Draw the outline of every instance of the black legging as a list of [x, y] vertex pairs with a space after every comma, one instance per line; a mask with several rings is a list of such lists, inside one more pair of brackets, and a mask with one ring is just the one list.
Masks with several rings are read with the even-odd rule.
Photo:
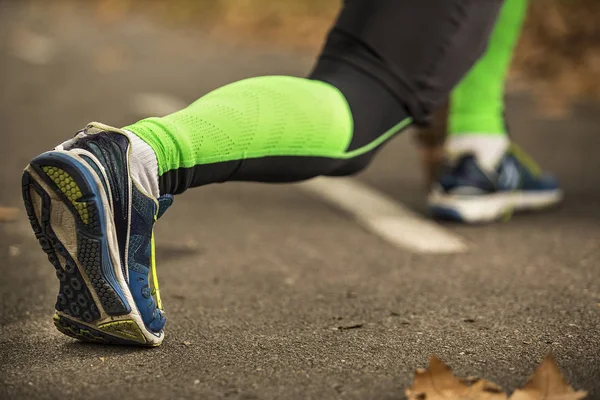
[[[468, 71], [483, 52], [502, 4], [503, 0], [346, 0], [328, 37], [322, 52], [309, 78], [326, 82], [338, 88], [347, 100], [353, 116], [354, 130], [349, 151], [371, 143], [399, 122], [409, 117], [417, 124], [424, 123], [435, 108]], [[276, 156], [223, 162], [170, 171], [160, 177], [161, 192], [179, 193], [190, 187], [215, 182], [236, 181], [285, 182], [304, 180], [319, 175], [349, 175], [364, 169], [381, 146], [357, 157], [343, 160], [317, 157]]]

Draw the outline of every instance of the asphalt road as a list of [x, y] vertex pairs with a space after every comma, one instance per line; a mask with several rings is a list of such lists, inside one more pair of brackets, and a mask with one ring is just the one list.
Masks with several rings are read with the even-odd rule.
[[[509, 104], [514, 137], [545, 167], [555, 172], [566, 190], [565, 205], [551, 212], [519, 216], [508, 223], [479, 227], [445, 226], [468, 241], [470, 252], [457, 255], [417, 255], [394, 247], [368, 232], [342, 212], [307, 195], [297, 187], [238, 183], [205, 187], [180, 196], [157, 231], [160, 284], [168, 313], [167, 338], [159, 349], [146, 350], [79, 344], [54, 330], [51, 319], [57, 288], [54, 271], [37, 245], [23, 214], [17, 222], [0, 224], [0, 399], [58, 398], [63, 399], [101, 398], [312, 399], [346, 398], [359, 399], [401, 398], [415, 368], [426, 366], [428, 355], [437, 354], [460, 374], [485, 376], [510, 391], [524, 382], [544, 354], [553, 352], [570, 383], [600, 399], [600, 183], [596, 172], [600, 169], [600, 115], [598, 106], [581, 105], [570, 119], [551, 121], [538, 117], [526, 95], [513, 95]], [[112, 25], [98, 24], [86, 8], [28, 8], [26, 1], [0, 2], [0, 205], [20, 207], [20, 171], [30, 158], [60, 142], [93, 119], [120, 126], [139, 118], [133, 100], [138, 93], [167, 93], [189, 101], [229, 81], [260, 74], [303, 74], [310, 66], [310, 57], [268, 48], [243, 47], [195, 31], [161, 28], [140, 17]], [[424, 197], [418, 159], [409, 134], [389, 144], [369, 170], [357, 178], [420, 212]]]

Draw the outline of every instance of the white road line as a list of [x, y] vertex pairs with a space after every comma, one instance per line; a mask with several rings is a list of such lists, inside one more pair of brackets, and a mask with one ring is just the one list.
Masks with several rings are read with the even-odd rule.
[[162, 117], [182, 109], [188, 105], [179, 98], [165, 94], [155, 93], [139, 93], [133, 97], [133, 110], [139, 115], [143, 117]]
[[10, 44], [13, 55], [18, 58], [29, 63], [37, 65], [47, 65], [53, 60], [56, 54], [56, 44], [54, 40], [48, 37], [29, 31], [23, 30], [19, 30], [14, 33]]
[[458, 253], [467, 251], [467, 246], [464, 240], [433, 222], [429, 221], [394, 201], [386, 195], [351, 178], [332, 178], [320, 177], [299, 184], [298, 186], [352, 215], [366, 228], [396, 246], [420, 253]]

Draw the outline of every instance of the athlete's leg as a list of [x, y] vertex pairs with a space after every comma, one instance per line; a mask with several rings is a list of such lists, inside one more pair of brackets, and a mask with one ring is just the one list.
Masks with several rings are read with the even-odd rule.
[[267, 182], [287, 182], [310, 178], [319, 175], [342, 175], [357, 172], [367, 165], [372, 155], [381, 145], [413, 120], [422, 121], [468, 69], [482, 52], [502, 0], [467, 1], [463, 0], [381, 0], [377, 1], [349, 0], [345, 4], [329, 37], [319, 60], [309, 79], [286, 77], [260, 77], [234, 83], [210, 93], [183, 110], [164, 118], [150, 118], [124, 128], [146, 141], [157, 154], [161, 193], [180, 193], [190, 187], [231, 180], [247, 180]]
[[504, 89], [506, 76], [513, 50], [518, 38], [524, 18], [528, 0], [506, 0], [491, 37], [486, 51], [466, 76], [452, 92], [452, 108], [442, 107], [436, 112], [432, 123], [420, 131], [418, 137], [423, 156], [423, 163], [429, 187], [438, 177], [439, 170], [444, 160], [444, 143], [448, 151], [453, 153], [478, 150], [480, 161], [489, 164], [496, 164], [509, 143], [504, 122]]
[[526, 13], [528, 0], [505, 0], [497, 23], [492, 34], [487, 50], [465, 77], [453, 91], [451, 95], [448, 128], [449, 139], [448, 144], [452, 150], [462, 151], [462, 146], [476, 146], [480, 144], [480, 161], [487, 164], [493, 169], [508, 146], [509, 141], [504, 117], [505, 93], [505, 83], [515, 46], [518, 40]]
[[155, 201], [159, 194], [180, 193], [193, 186], [232, 180], [288, 182], [325, 174], [336, 175], [357, 172], [368, 163], [373, 153], [386, 141], [413, 121], [421, 122], [467, 70], [482, 51], [502, 0], [349, 0], [345, 5], [310, 78], [266, 77], [244, 80], [218, 89], [200, 99], [187, 108], [167, 117], [143, 120], [121, 130], [94, 123], [73, 140], [32, 160], [23, 177], [23, 197], [33, 229], [56, 269], [61, 284], [57, 304], [56, 325], [63, 333], [85, 340], [156, 345], [161, 344], [165, 321], [154, 279], [153, 224], [170, 199]]
[[515, 46], [526, 14], [527, 0], [505, 0], [486, 52], [452, 93], [448, 123], [449, 133], [445, 146], [449, 165], [432, 192], [429, 202], [434, 215], [470, 222], [480, 222], [504, 218], [514, 210], [539, 209], [552, 205], [560, 201], [562, 194], [553, 178], [541, 175], [538, 168], [509, 140], [504, 113], [504, 92], [507, 73]]

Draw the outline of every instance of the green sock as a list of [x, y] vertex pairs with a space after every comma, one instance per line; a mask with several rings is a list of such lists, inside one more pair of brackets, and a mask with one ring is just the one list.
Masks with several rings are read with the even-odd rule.
[[504, 119], [504, 97], [505, 81], [515, 46], [518, 40], [527, 9], [527, 0], [505, 0], [504, 4], [491, 37], [486, 51], [482, 57], [454, 90], [451, 95], [448, 130], [450, 135], [474, 134], [481, 135], [507, 135]]
[[160, 176], [172, 170], [222, 162], [272, 156], [305, 156], [343, 158], [352, 138], [353, 128], [352, 114], [344, 97], [338, 89], [324, 82], [285, 76], [268, 76], [247, 79], [224, 86], [206, 95], [184, 109], [162, 118], [149, 118], [123, 128], [134, 133], [151, 146], [156, 153]]
[[[412, 122], [399, 112], [398, 117], [401, 121], [383, 132], [374, 131], [355, 144], [354, 117], [348, 102], [340, 90], [327, 82], [286, 76], [267, 76], [247, 79], [224, 86], [206, 95], [184, 109], [162, 118], [149, 118], [123, 128], [147, 144], [156, 156], [159, 192], [177, 194], [195, 186], [232, 180], [267, 182], [294, 182], [321, 175], [349, 175], [365, 167], [376, 149]], [[141, 153], [137, 150], [136, 165], [147, 164], [141, 161]], [[144, 175], [152, 175], [148, 168]], [[144, 147], [137, 145], [134, 150]]]

